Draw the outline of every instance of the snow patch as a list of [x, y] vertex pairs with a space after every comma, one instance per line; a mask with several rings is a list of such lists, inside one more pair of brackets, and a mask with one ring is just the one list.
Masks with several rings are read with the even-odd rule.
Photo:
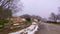
[[22, 32], [25, 33], [30, 34], [34, 34], [35, 32], [36, 30], [37, 32], [38, 26], [36, 22], [33, 22], [32, 25], [26, 28], [16, 32], [10, 33], [8, 34], [21, 34]]

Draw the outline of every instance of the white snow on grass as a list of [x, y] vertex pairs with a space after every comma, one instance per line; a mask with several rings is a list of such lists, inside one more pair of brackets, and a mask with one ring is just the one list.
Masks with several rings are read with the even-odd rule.
[[30, 24], [30, 26], [26, 28], [16, 32], [10, 33], [8, 34], [19, 34], [23, 32], [24, 33], [30, 34], [34, 34], [35, 32], [36, 30], [37, 32], [38, 26], [36, 22], [33, 22], [31, 26]]

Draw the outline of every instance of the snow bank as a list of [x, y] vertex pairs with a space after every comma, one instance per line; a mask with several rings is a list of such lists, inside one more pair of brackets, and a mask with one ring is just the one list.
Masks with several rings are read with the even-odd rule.
[[38, 26], [36, 22], [33, 22], [32, 25], [26, 28], [16, 32], [10, 33], [8, 34], [21, 34], [22, 32], [25, 33], [30, 34], [34, 34], [35, 32], [36, 30], [37, 32]]

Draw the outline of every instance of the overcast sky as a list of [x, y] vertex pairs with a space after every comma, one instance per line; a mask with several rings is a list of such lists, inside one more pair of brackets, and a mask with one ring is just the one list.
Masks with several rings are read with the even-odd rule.
[[60, 5], [60, 0], [21, 0], [23, 4], [24, 8], [23, 6], [23, 11], [17, 13], [20, 15], [23, 14], [29, 14], [34, 15], [38, 15], [42, 17], [46, 17], [45, 18], [49, 17], [49, 16], [51, 12], [58, 13], [58, 8]]

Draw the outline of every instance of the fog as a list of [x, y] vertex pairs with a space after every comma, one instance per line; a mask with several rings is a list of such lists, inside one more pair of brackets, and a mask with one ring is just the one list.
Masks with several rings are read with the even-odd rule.
[[[60, 7], [60, 0], [21, 0], [21, 2], [22, 2], [24, 7], [23, 7], [22, 11], [18, 12], [17, 15], [27, 14], [34, 15], [38, 15], [45, 18], [49, 17], [51, 12], [58, 13], [58, 7]], [[19, 3], [20, 3], [20, 2], [19, 1]]]

